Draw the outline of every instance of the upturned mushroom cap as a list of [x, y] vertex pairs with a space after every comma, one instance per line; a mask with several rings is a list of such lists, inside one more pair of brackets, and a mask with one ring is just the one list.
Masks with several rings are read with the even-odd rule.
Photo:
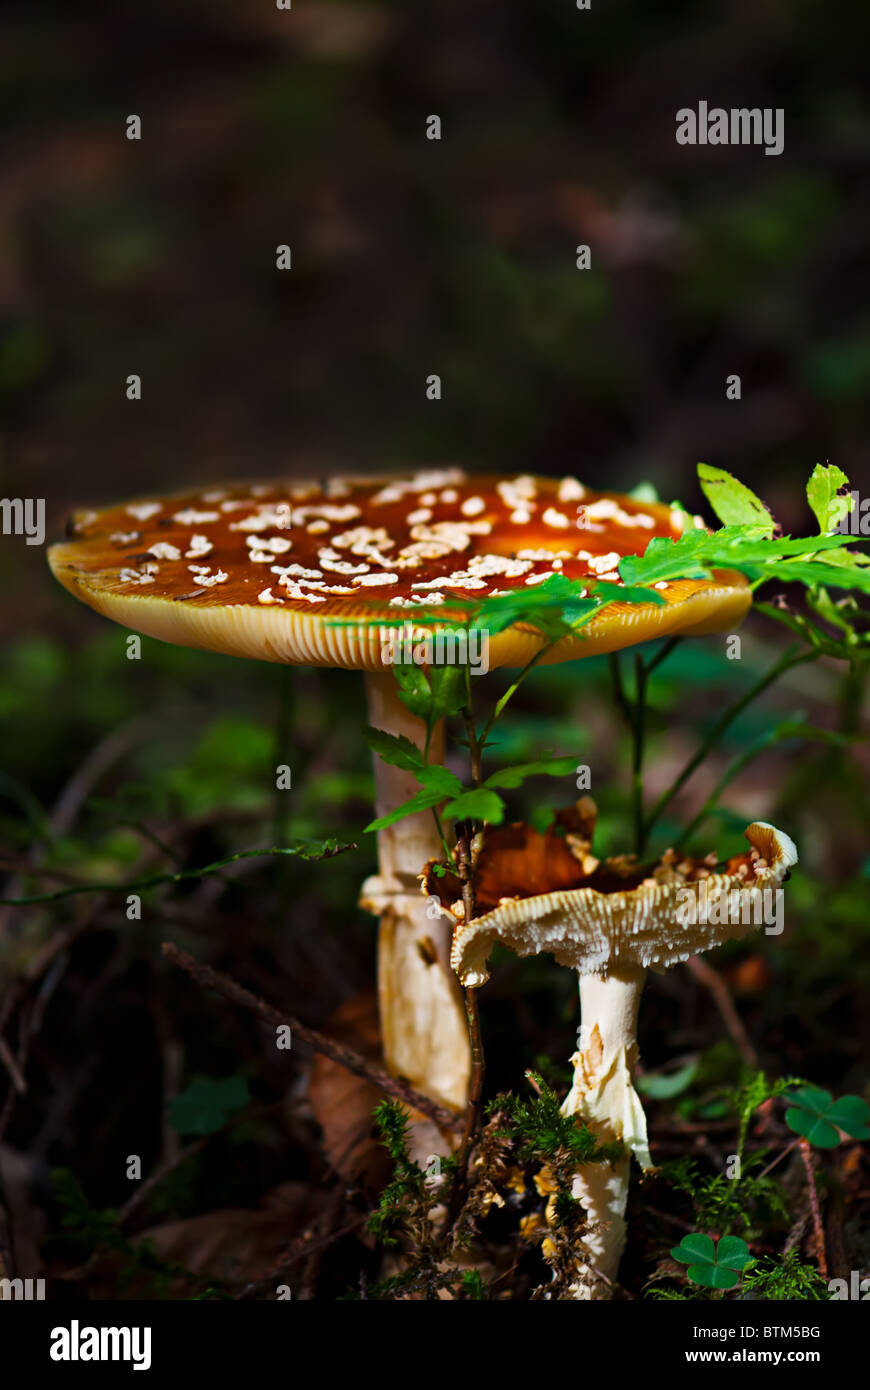
[[[461, 900], [450, 902], [454, 886], [448, 875], [441, 879], [430, 870], [423, 876], [423, 892], [438, 898], [456, 920], [450, 961], [464, 986], [479, 987], [489, 978], [487, 960], [497, 940], [522, 957], [549, 951], [559, 963], [584, 974], [606, 975], [619, 967], [666, 968], [758, 928], [762, 923], [762, 890], [777, 888], [797, 861], [796, 847], [788, 836], [765, 822], [754, 822], [744, 831], [751, 849], [729, 859], [721, 872], [713, 872], [708, 861], [682, 858], [668, 851], [655, 867], [638, 867], [633, 857], [596, 861], [589, 852], [595, 805], [584, 797], [572, 830], [563, 838], [554, 828], [542, 835], [524, 825], [492, 830], [478, 861], [478, 877], [484, 886], [481, 905], [486, 906], [486, 883], [502, 883], [499, 903], [467, 923], [461, 917]], [[544, 881], [549, 891], [528, 891], [528, 885]], [[738, 901], [728, 897], [737, 891], [747, 895]]]
[[[643, 553], [653, 537], [679, 537], [686, 514], [617, 494], [588, 491], [574, 478], [467, 476], [456, 468], [385, 480], [337, 478], [324, 484], [295, 482], [234, 486], [170, 497], [147, 499], [75, 516], [68, 528], [70, 539], [49, 549], [52, 572], [76, 597], [122, 625], [171, 643], [271, 661], [375, 670], [383, 665], [381, 624], [402, 622], [422, 608], [436, 610], [450, 598], [476, 600], [541, 583], [551, 574], [619, 583], [616, 567], [623, 556]], [[577, 637], [561, 641], [546, 659], [563, 660], [608, 651], [678, 632], [698, 634], [730, 628], [744, 616], [752, 600], [744, 577], [724, 570], [709, 580], [687, 580], [658, 585], [664, 604], [611, 604]], [[518, 624], [490, 640], [491, 666], [523, 664], [540, 648], [542, 637], [529, 625]], [[444, 608], [448, 627], [457, 610]]]

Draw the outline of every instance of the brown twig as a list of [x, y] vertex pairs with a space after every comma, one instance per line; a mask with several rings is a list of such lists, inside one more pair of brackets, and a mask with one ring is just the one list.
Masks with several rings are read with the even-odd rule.
[[20, 1094], [25, 1094], [27, 1090], [27, 1082], [13, 1054], [1, 1034], [0, 1037], [0, 1061], [6, 1069], [10, 1077], [15, 1090]]
[[734, 1003], [727, 985], [719, 973], [698, 955], [688, 958], [687, 965], [689, 970], [698, 983], [708, 990], [744, 1062], [753, 1068], [758, 1066], [758, 1058]]
[[158, 1185], [170, 1174], [205, 1147], [212, 1136], [206, 1134], [183, 1149], [160, 1167], [140, 1184], [132, 1195], [118, 1212], [118, 1227], [125, 1227], [145, 1203]]
[[282, 1013], [230, 978], [201, 963], [172, 943], [164, 942], [161, 948], [163, 955], [171, 964], [182, 970], [203, 988], [212, 989], [230, 1002], [255, 1014], [265, 1023], [273, 1027], [289, 1027], [292, 1034], [351, 1073], [365, 1079], [381, 1091], [431, 1119], [443, 1131], [453, 1133], [460, 1123], [456, 1113], [441, 1106], [403, 1080], [391, 1075], [369, 1062], [358, 1053], [340, 1044], [302, 1023], [294, 1017]]
[[[299, 1298], [304, 1301], [312, 1301], [316, 1296], [316, 1286], [323, 1255], [327, 1248], [322, 1239], [310, 1243], [307, 1252], [299, 1283]], [[325, 1211], [316, 1225], [315, 1229], [318, 1236], [329, 1236], [340, 1216], [346, 1201], [345, 1191], [343, 1185], [337, 1185], [331, 1195]]]
[[285, 1271], [304, 1258], [313, 1254], [322, 1252], [347, 1235], [355, 1232], [368, 1221], [370, 1213], [366, 1212], [356, 1216], [353, 1220], [336, 1229], [328, 1231], [316, 1240], [304, 1234], [294, 1239], [281, 1254], [267, 1275], [262, 1279], [248, 1283], [235, 1296], [236, 1301], [246, 1300], [267, 1288]]
[[807, 1177], [810, 1207], [812, 1217], [819, 1272], [823, 1279], [827, 1279], [828, 1273], [824, 1229], [822, 1222], [813, 1159], [810, 1144], [804, 1137], [798, 1142]]
[[767, 1176], [780, 1161], [795, 1148], [799, 1141], [795, 1139], [784, 1148], [764, 1169], [758, 1176], [759, 1180]]

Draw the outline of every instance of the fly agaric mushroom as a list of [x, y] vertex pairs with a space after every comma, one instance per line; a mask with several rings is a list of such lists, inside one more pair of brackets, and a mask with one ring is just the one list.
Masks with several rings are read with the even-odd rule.
[[599, 861], [590, 852], [597, 810], [588, 796], [563, 813], [543, 835], [522, 824], [487, 830], [478, 861], [475, 892], [479, 915], [466, 924], [452, 875], [438, 876], [430, 864], [422, 877], [423, 889], [455, 917], [451, 962], [464, 986], [476, 989], [488, 979], [487, 958], [497, 940], [521, 956], [550, 952], [558, 963], [578, 971], [581, 1021], [572, 1087], [562, 1106], [563, 1113], [577, 1116], [604, 1142], [622, 1141], [628, 1153], [623, 1161], [589, 1163], [576, 1175], [573, 1193], [585, 1206], [590, 1227], [569, 1296], [581, 1299], [608, 1298], [625, 1242], [625, 1213], [631, 1152], [645, 1170], [652, 1167], [643, 1107], [631, 1081], [637, 1055], [637, 1018], [647, 969], [662, 970], [730, 940], [739, 939], [767, 920], [765, 893], [777, 889], [798, 857], [791, 838], [767, 824], [755, 821], [744, 831], [751, 850], [729, 858], [722, 871], [714, 871], [715, 855], [698, 861], [667, 851], [655, 867], [640, 867], [633, 855]]
[[[231, 486], [167, 498], [147, 499], [73, 517], [68, 540], [48, 552], [53, 573], [76, 597], [125, 626], [167, 642], [275, 662], [365, 670], [371, 724], [423, 743], [423, 726], [403, 705], [385, 653], [384, 624], [399, 625], [416, 611], [445, 605], [447, 595], [471, 601], [536, 585], [556, 573], [572, 579], [620, 582], [617, 567], [622, 556], [643, 553], [651, 538], [680, 536], [686, 513], [616, 494], [587, 491], [575, 478], [467, 476], [455, 468], [390, 479], [337, 478], [323, 484], [294, 482]], [[379, 875], [366, 884], [362, 903], [381, 916], [378, 987], [386, 1064], [432, 1097], [458, 1107], [466, 1100], [471, 1060], [460, 993], [449, 965], [449, 930], [427, 918], [415, 882], [422, 864], [438, 852], [439, 839], [427, 813], [403, 819], [379, 833]], [[662, 604], [611, 604], [577, 636], [564, 639], [546, 655], [549, 662], [613, 650], [677, 632], [703, 633], [726, 629], [742, 619], [752, 600], [743, 576], [725, 570], [708, 579], [658, 583]], [[519, 624], [490, 638], [489, 666], [522, 666], [542, 646], [543, 638], [532, 626]], [[376, 798], [380, 816], [417, 790], [409, 773], [375, 760]], [[429, 759], [442, 757], [443, 732], [434, 730]]]

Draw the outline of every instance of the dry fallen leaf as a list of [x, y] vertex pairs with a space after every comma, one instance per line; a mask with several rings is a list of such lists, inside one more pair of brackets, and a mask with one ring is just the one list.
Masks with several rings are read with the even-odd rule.
[[[367, 1192], [378, 1193], [391, 1174], [390, 1160], [378, 1140], [372, 1110], [384, 1097], [378, 1089], [321, 1054], [313, 1062], [309, 1084], [309, 1097], [314, 1114], [323, 1131], [325, 1153], [330, 1164], [346, 1181], [357, 1183]], [[376, 997], [370, 993], [362, 993], [344, 1002], [328, 1021], [325, 1030], [330, 1037], [353, 1048], [374, 1063], [381, 1066]]]

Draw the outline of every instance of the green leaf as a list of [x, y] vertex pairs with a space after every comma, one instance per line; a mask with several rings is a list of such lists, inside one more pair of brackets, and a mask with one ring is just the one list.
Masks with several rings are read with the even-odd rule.
[[520, 622], [536, 629], [551, 640], [555, 640], [592, 617], [599, 606], [594, 599], [588, 596], [588, 586], [561, 575], [553, 575], [539, 585], [526, 589], [516, 590], [483, 601], [475, 611], [474, 622], [476, 627], [495, 635]]
[[215, 1133], [223, 1127], [231, 1113], [246, 1106], [251, 1098], [247, 1082], [244, 1077], [237, 1075], [218, 1080], [196, 1075], [187, 1088], [169, 1103], [169, 1122], [179, 1134], [197, 1134], [202, 1135]]
[[766, 574], [766, 566], [756, 571], [747, 571], [750, 577], [765, 577], [776, 578], [785, 583], [799, 582], [809, 586], [821, 585], [833, 588], [856, 590], [865, 593], [870, 593], [870, 569], [852, 568], [845, 563], [839, 563], [835, 560], [830, 563], [824, 563], [813, 560], [808, 561], [794, 560], [783, 564], [776, 574]]
[[659, 502], [660, 498], [656, 487], [652, 482], [646, 481], [642, 481], [635, 486], [628, 494], [632, 499], [647, 504]]
[[438, 765], [428, 765], [420, 767], [414, 774], [423, 785], [420, 792], [385, 815], [373, 821], [365, 827], [366, 832], [371, 832], [386, 828], [407, 816], [437, 805], [446, 798], [459, 796], [464, 790], [461, 780], [446, 769]]
[[746, 1242], [739, 1237], [724, 1236], [719, 1239], [717, 1250], [717, 1262], [725, 1267], [740, 1270], [749, 1262], [751, 1256]]
[[751, 525], [763, 528], [762, 533], [772, 537], [774, 529], [773, 519], [765, 505], [749, 488], [724, 470], [700, 463], [697, 470], [701, 488], [716, 515], [724, 525]]
[[428, 791], [424, 789], [385, 815], [370, 822], [365, 828], [366, 833], [379, 831], [394, 824], [408, 816], [437, 805], [444, 798], [441, 793]]
[[[870, 555], [849, 549], [844, 546], [840, 549], [826, 552], [825, 564], [847, 567], [853, 567], [870, 566]], [[844, 541], [849, 538], [843, 537]]]
[[664, 605], [666, 601], [660, 592], [652, 588], [640, 586], [619, 585], [610, 581], [599, 580], [595, 585], [594, 596], [601, 601], [602, 606], [607, 603], [614, 602], [643, 605], [643, 604]]
[[369, 746], [383, 762], [393, 766], [416, 772], [423, 766], [422, 751], [405, 735], [395, 736], [371, 726], [365, 726], [363, 732]]
[[501, 824], [504, 818], [505, 804], [502, 798], [495, 792], [484, 787], [469, 789], [443, 807], [443, 815], [451, 820], [474, 819], [494, 824]]
[[850, 1095], [834, 1101], [830, 1092], [820, 1088], [806, 1086], [786, 1093], [785, 1098], [791, 1108], [787, 1109], [785, 1119], [789, 1128], [815, 1146], [823, 1148], [835, 1148], [841, 1141], [840, 1129], [854, 1138], [865, 1139], [870, 1137], [870, 1106], [858, 1096]]
[[827, 1112], [826, 1118], [852, 1138], [863, 1139], [870, 1139], [870, 1106], [858, 1095], [848, 1095], [835, 1100]]
[[463, 785], [460, 779], [453, 773], [441, 765], [435, 764], [429, 764], [421, 767], [416, 773], [417, 779], [426, 789], [436, 793], [441, 797], [457, 795], [463, 791]]
[[818, 522], [820, 533], [825, 534], [835, 530], [839, 523], [852, 510], [852, 498], [848, 494], [840, 496], [840, 489], [848, 485], [849, 480], [847, 476], [838, 466], [817, 464], [807, 484], [807, 500]]
[[679, 1247], [672, 1248], [671, 1253], [672, 1257], [680, 1263], [690, 1264], [699, 1260], [715, 1262], [715, 1244], [712, 1238], [708, 1235], [700, 1233], [694, 1233], [683, 1237]]
[[392, 667], [399, 687], [400, 700], [410, 712], [425, 721], [429, 721], [432, 698], [429, 685], [422, 669], [414, 664], [397, 664]]
[[699, 1061], [692, 1061], [671, 1073], [663, 1075], [650, 1073], [638, 1077], [636, 1084], [639, 1091], [653, 1099], [670, 1099], [679, 1095], [687, 1089], [697, 1074], [700, 1066]]
[[699, 1233], [694, 1233], [683, 1237], [680, 1245], [671, 1249], [671, 1256], [680, 1263], [688, 1265], [687, 1276], [692, 1282], [708, 1288], [725, 1289], [736, 1286], [740, 1280], [740, 1272], [753, 1259], [745, 1242], [738, 1237], [722, 1236], [717, 1247], [710, 1236]]
[[530, 777], [538, 775], [560, 776], [572, 774], [576, 769], [577, 757], [571, 755], [556, 757], [545, 756], [539, 760], [502, 769], [490, 775], [485, 781], [484, 787], [518, 788]]
[[[711, 534], [694, 528], [685, 532], [677, 540], [661, 537], [653, 538], [643, 556], [626, 556], [620, 561], [619, 572], [627, 585], [646, 584], [679, 578], [706, 578], [715, 568], [734, 568], [752, 579], [771, 579], [781, 583], [801, 582], [807, 585], [824, 585], [870, 592], [870, 567], [858, 553], [844, 550], [850, 538], [844, 535], [771, 539], [755, 526], [726, 526]], [[816, 558], [823, 551], [824, 560]]]
[[429, 668], [429, 682], [431, 690], [431, 716], [432, 720], [450, 716], [463, 708], [466, 700], [465, 671], [463, 666], [441, 665]]

